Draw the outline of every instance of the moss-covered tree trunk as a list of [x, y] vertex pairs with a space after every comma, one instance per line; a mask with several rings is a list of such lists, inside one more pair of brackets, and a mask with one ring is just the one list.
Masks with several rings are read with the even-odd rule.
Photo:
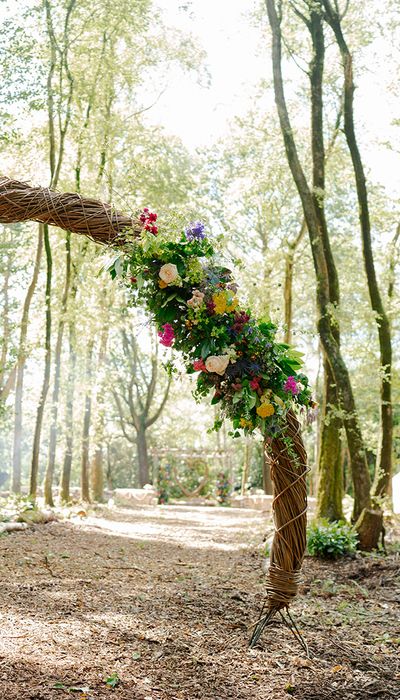
[[324, 399], [324, 404], [322, 408], [321, 433], [318, 466], [317, 517], [335, 521], [343, 519], [343, 510], [342, 503], [344, 488], [342, 462], [342, 448], [341, 441], [337, 438], [340, 434], [341, 422], [338, 418], [335, 409], [337, 398], [336, 388], [332, 372], [329, 364], [325, 359], [324, 364], [324, 380], [325, 384]]

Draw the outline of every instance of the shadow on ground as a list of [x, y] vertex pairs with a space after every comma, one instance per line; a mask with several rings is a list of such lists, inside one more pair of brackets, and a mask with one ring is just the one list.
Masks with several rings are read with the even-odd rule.
[[[157, 508], [101, 510], [98, 516], [42, 526], [0, 538], [1, 578], [0, 697], [9, 700], [49, 700], [76, 697], [85, 700], [114, 697], [129, 700], [276, 700], [288, 697], [311, 700], [358, 700], [400, 698], [399, 635], [396, 619], [400, 598], [397, 557], [359, 559], [323, 565], [307, 558], [302, 593], [293, 609], [314, 656], [307, 660], [288, 631], [276, 623], [263, 637], [261, 648], [248, 651], [248, 625], [255, 620], [264, 595], [264, 579], [260, 546], [266, 525], [260, 512], [229, 509], [163, 507]], [[114, 690], [106, 686], [106, 679], [116, 673], [120, 681]]]

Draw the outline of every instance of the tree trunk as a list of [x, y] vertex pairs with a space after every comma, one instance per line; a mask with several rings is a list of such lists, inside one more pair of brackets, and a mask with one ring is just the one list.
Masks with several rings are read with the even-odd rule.
[[250, 444], [248, 438], [245, 438], [243, 461], [242, 481], [241, 486], [241, 496], [245, 495], [248, 480], [250, 464]]
[[89, 432], [90, 432], [92, 392], [91, 380], [92, 376], [92, 359], [94, 340], [90, 339], [88, 344], [86, 360], [86, 386], [83, 430], [82, 439], [81, 476], [81, 495], [82, 501], [90, 502], [89, 481], [89, 457], [90, 439]]
[[292, 242], [288, 243], [288, 247], [285, 260], [284, 296], [284, 313], [285, 329], [284, 342], [288, 344], [292, 343], [293, 306], [293, 281], [295, 256], [299, 246], [307, 230], [304, 218], [303, 219], [299, 232], [296, 237]]
[[[95, 403], [95, 424], [94, 428], [95, 442], [95, 449], [94, 456], [91, 467], [91, 476], [92, 496], [95, 501], [100, 502], [104, 501], [104, 468], [103, 464], [104, 460], [104, 451], [103, 447], [104, 437], [105, 413], [105, 389], [102, 375], [97, 380], [98, 388]], [[98, 361], [98, 366], [100, 373], [104, 371], [104, 364], [106, 359], [106, 355], [109, 327], [109, 306], [105, 308], [106, 318], [102, 328]]]
[[264, 445], [262, 458], [263, 482], [263, 487], [265, 495], [273, 495], [273, 485], [271, 477], [270, 462], [270, 458], [266, 449], [265, 444]]
[[66, 503], [70, 501], [70, 482], [73, 454], [73, 447], [74, 425], [73, 417], [74, 403], [75, 375], [76, 361], [74, 320], [71, 319], [69, 325], [69, 350], [68, 373], [66, 396], [65, 428], [66, 432], [66, 444], [60, 486], [60, 501]]
[[359, 548], [364, 551], [371, 551], [377, 548], [380, 539], [384, 532], [383, 525], [383, 513], [381, 509], [377, 510], [369, 509], [365, 508], [363, 511], [359, 519], [356, 523], [355, 527], [357, 531], [359, 539]]
[[139, 484], [141, 488], [146, 484], [148, 484], [150, 479], [149, 472], [149, 461], [148, 457], [147, 440], [146, 429], [142, 423], [136, 431], [136, 441], [138, 464], [138, 472]]
[[37, 284], [40, 269], [43, 247], [43, 227], [39, 226], [35, 261], [31, 281], [28, 288], [24, 303], [20, 327], [20, 335], [18, 348], [17, 367], [14, 406], [14, 425], [13, 448], [12, 487], [13, 493], [21, 493], [21, 457], [22, 435], [22, 407], [24, 376], [26, 357], [26, 343], [28, 327], [30, 306]]
[[342, 462], [342, 451], [340, 439], [338, 440], [341, 422], [336, 416], [335, 405], [337, 398], [337, 394], [331, 369], [326, 359], [324, 363], [324, 404], [322, 408], [321, 435], [318, 464], [318, 483], [317, 518], [325, 518], [332, 522], [344, 519], [343, 513], [342, 502], [344, 492]]
[[50, 382], [51, 354], [51, 293], [52, 271], [52, 258], [48, 227], [45, 223], [43, 229], [44, 243], [46, 254], [47, 268], [45, 297], [46, 311], [45, 342], [45, 361], [44, 374], [42, 388], [36, 415], [36, 421], [33, 445], [32, 456], [29, 493], [32, 500], [36, 500], [39, 465], [39, 458], [40, 442], [43, 419], [45, 404]]
[[48, 460], [45, 477], [44, 486], [44, 498], [47, 505], [54, 506], [52, 490], [55, 462], [57, 435], [58, 404], [59, 398], [61, 366], [61, 357], [65, 320], [65, 316], [70, 285], [71, 273], [71, 249], [70, 232], [66, 233], [66, 266], [65, 281], [60, 313], [55, 351], [54, 364], [54, 380], [52, 402]]

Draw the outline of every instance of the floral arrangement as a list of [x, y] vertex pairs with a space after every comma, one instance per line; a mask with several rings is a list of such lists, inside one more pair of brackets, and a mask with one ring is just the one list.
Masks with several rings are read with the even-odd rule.
[[[198, 221], [192, 223], [182, 232], [166, 227], [162, 230], [156, 225], [157, 215], [145, 208], [138, 217], [143, 227], [141, 236], [125, 245], [122, 252], [109, 263], [108, 268], [113, 278], [120, 277], [128, 285], [133, 304], [142, 304], [149, 312], [158, 329], [159, 342], [166, 347], [171, 347], [181, 354], [187, 372], [198, 374], [194, 397], [199, 398], [212, 393], [211, 404], [219, 404], [219, 415], [214, 424], [215, 430], [220, 427], [224, 418], [231, 419], [233, 426], [232, 436], [238, 437], [242, 431], [248, 434], [258, 429], [265, 435], [276, 436], [283, 428], [287, 411], [294, 406], [314, 408], [307, 377], [299, 371], [301, 367], [301, 355], [286, 344], [275, 341], [277, 327], [270, 321], [258, 321], [241, 302], [230, 270], [219, 264], [215, 247], [206, 233], [204, 224]], [[168, 366], [170, 371], [175, 371], [172, 361]]]

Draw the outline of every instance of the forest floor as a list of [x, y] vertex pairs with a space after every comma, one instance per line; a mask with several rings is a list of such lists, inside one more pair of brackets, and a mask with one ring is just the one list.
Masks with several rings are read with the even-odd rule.
[[157, 507], [102, 509], [85, 518], [42, 525], [0, 537], [0, 700], [50, 700], [111, 698], [129, 700], [279, 700], [291, 697], [307, 700], [355, 700], [400, 698], [400, 554], [361, 557], [326, 564], [306, 557], [302, 590], [292, 610], [313, 655], [309, 660], [289, 631], [277, 622], [265, 632], [258, 649], [248, 650], [249, 624], [256, 620], [264, 595], [263, 555], [260, 546], [265, 529], [264, 517], [256, 511], [223, 508], [166, 506]]

